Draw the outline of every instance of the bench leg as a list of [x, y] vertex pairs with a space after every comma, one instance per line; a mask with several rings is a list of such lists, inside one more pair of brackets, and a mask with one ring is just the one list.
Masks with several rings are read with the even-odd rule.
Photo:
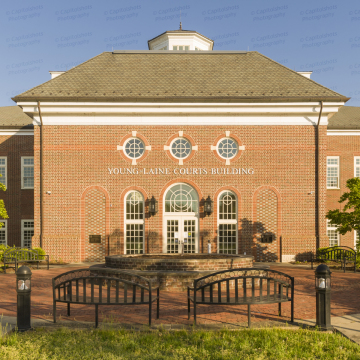
[[188, 320], [190, 320], [190, 292], [189, 288], [187, 292], [188, 298]]
[[248, 304], [248, 327], [251, 328], [251, 306], [252, 305]]
[[6, 262], [4, 260], [4, 274], [6, 274]]
[[151, 325], [152, 315], [151, 317], [152, 313], [152, 303], [153, 302], [149, 301], [149, 326], [151, 326]]
[[39, 261], [37, 261], [37, 269], [39, 269]]
[[68, 303], [67, 306], [67, 316], [70, 316], [70, 303]]
[[282, 316], [281, 313], [281, 303], [282, 302], [278, 303], [278, 315], [281, 316]]
[[194, 306], [194, 322], [196, 326], [196, 298], [193, 304]]
[[95, 304], [95, 326], [97, 329], [98, 325], [98, 304]]
[[55, 324], [56, 322], [56, 301], [54, 301], [53, 304], [53, 318]]
[[159, 297], [160, 293], [160, 289], [158, 287], [157, 292], [157, 319], [159, 319], [159, 303], [160, 299]]
[[48, 257], [47, 264], [47, 270], [49, 270], [49, 259]]

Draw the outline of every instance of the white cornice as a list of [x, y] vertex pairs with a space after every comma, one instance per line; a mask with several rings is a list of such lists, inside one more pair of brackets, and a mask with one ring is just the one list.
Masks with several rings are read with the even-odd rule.
[[355, 130], [347, 129], [349, 130], [333, 129], [328, 129], [327, 131], [327, 135], [330, 136], [360, 136], [360, 130]]
[[28, 135], [33, 136], [34, 134], [34, 130], [32, 129], [0, 129], [0, 136], [3, 135], [7, 136], [20, 135]]

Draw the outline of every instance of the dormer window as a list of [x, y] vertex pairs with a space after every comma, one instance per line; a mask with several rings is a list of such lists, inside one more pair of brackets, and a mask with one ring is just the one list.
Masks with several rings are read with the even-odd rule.
[[173, 46], [173, 50], [178, 50], [180, 51], [185, 50], [189, 50], [190, 46]]
[[197, 47], [195, 47], [195, 51], [201, 51], [201, 49]]

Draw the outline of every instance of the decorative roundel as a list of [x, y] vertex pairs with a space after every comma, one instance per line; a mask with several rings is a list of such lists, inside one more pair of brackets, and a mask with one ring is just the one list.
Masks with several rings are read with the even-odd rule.
[[233, 139], [229, 137], [221, 139], [218, 143], [217, 148], [218, 153], [222, 158], [227, 159], [231, 159], [235, 157], [237, 155], [239, 147], [238, 143]]
[[187, 158], [190, 154], [192, 149], [191, 144], [186, 138], [178, 138], [174, 140], [173, 141], [170, 146], [171, 153], [175, 158], [179, 159], [183, 159]]
[[126, 156], [132, 159], [137, 159], [141, 157], [144, 154], [145, 150], [145, 146], [143, 142], [138, 138], [129, 138], [131, 139], [127, 140], [124, 146], [124, 151]]

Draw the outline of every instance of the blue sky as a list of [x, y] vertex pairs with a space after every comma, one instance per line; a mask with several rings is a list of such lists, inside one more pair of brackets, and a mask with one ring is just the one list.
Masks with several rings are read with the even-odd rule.
[[46, 0], [24, 1], [14, 0], [2, 3], [0, 15], [0, 106], [14, 105], [12, 97], [50, 79], [49, 70], [67, 70], [105, 51], [131, 49], [146, 50], [148, 40], [167, 30], [178, 30], [181, 9], [183, 29], [195, 30], [206, 36], [215, 40], [214, 50], [256, 50], [292, 69], [299, 71], [313, 70], [312, 79], [323, 85], [351, 98], [347, 105], [360, 106], [360, 2], [355, 0], [338, 2], [332, 1], [236, 1], [197, 0], [193, 1], [149, 1], [142, 0], [124, 1], [105, 0], [101, 1], [64, 0], [60, 2]]

